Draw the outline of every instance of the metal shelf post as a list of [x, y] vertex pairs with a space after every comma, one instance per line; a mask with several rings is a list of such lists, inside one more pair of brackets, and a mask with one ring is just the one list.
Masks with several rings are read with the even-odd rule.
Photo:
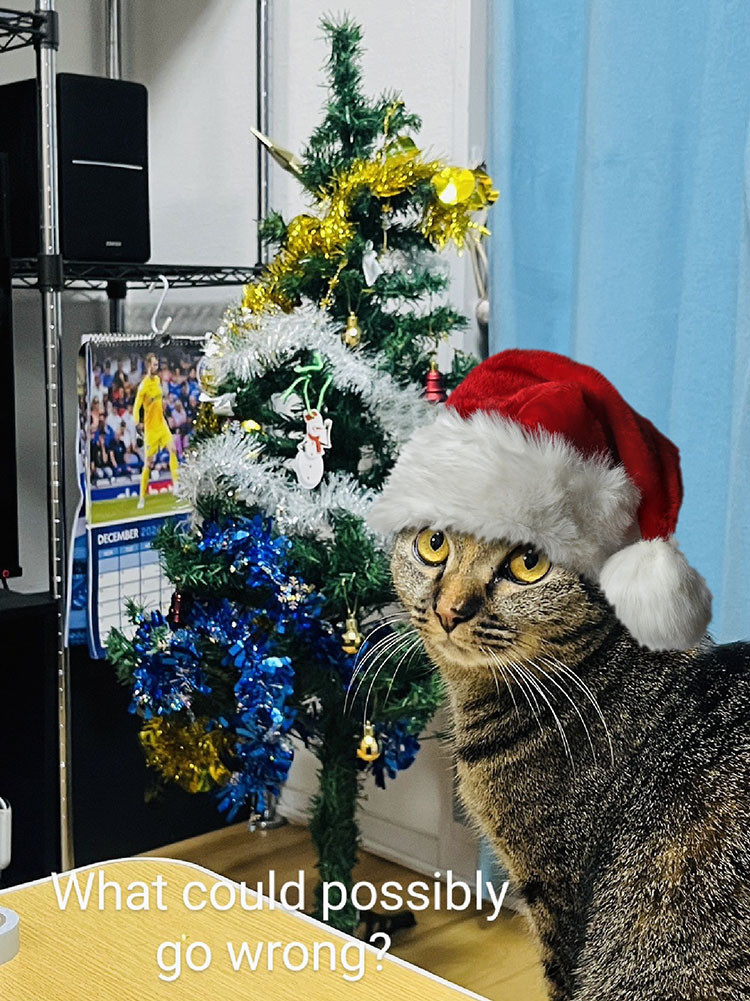
[[[256, 124], [259, 131], [267, 136], [269, 129], [269, 54], [270, 4], [269, 0], [256, 0]], [[257, 143], [257, 201], [258, 225], [257, 256], [259, 262], [268, 262], [268, 248], [260, 237], [260, 225], [269, 213], [269, 156], [267, 150], [261, 143]]]
[[[70, 735], [70, 664], [65, 634], [67, 550], [65, 507], [63, 401], [61, 371], [61, 305], [63, 284], [59, 234], [56, 77], [57, 31], [38, 39], [36, 44], [38, 89], [40, 221], [39, 286], [41, 294], [45, 360], [47, 427], [49, 553], [50, 592], [57, 605], [57, 678], [60, 845], [62, 870], [74, 867], [72, 814]], [[51, 22], [57, 19], [53, 0], [37, 0], [36, 12]]]

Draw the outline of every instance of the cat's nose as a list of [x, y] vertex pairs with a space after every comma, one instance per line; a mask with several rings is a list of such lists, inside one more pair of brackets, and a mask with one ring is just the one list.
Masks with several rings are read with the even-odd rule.
[[460, 623], [470, 620], [477, 612], [481, 604], [481, 598], [477, 596], [470, 596], [464, 600], [456, 602], [447, 597], [441, 597], [434, 603], [434, 610], [437, 617], [446, 633], [453, 631]]

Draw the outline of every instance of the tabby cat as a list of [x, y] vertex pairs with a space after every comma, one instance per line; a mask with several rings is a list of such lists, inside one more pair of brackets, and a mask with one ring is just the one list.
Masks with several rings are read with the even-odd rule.
[[550, 995], [556, 1001], [736, 1001], [750, 997], [750, 644], [713, 645], [708, 638], [691, 651], [652, 651], [639, 645], [619, 621], [598, 587], [531, 548], [508, 541], [489, 542], [427, 528], [398, 534], [391, 565], [397, 591], [447, 687], [453, 716], [460, 791], [468, 810], [507, 867], [526, 904], [540, 946]]

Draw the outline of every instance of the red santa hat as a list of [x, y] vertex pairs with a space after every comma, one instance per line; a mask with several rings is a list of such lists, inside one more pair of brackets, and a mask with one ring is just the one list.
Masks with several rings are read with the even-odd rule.
[[689, 649], [701, 639], [710, 620], [711, 596], [703, 579], [688, 563], [673, 537], [683, 493], [678, 448], [632, 408], [598, 371], [551, 352], [510, 349], [487, 359], [470, 373], [439, 409], [434, 422], [417, 430], [406, 444], [369, 516], [371, 525], [382, 532], [431, 527], [533, 545], [554, 561], [599, 583], [619, 618], [637, 640], [652, 649]]

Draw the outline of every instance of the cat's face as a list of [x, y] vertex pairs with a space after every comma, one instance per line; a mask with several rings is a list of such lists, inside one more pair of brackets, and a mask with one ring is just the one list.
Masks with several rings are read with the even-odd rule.
[[530, 547], [505, 540], [485, 542], [466, 535], [429, 529], [405, 531], [397, 536], [392, 559], [392, 572], [396, 589], [432, 660], [447, 674], [531, 662], [550, 667], [562, 656], [569, 657], [576, 634], [583, 634], [604, 616], [601, 602], [592, 595], [592, 589], [575, 573], [550, 563], [546, 556]]

